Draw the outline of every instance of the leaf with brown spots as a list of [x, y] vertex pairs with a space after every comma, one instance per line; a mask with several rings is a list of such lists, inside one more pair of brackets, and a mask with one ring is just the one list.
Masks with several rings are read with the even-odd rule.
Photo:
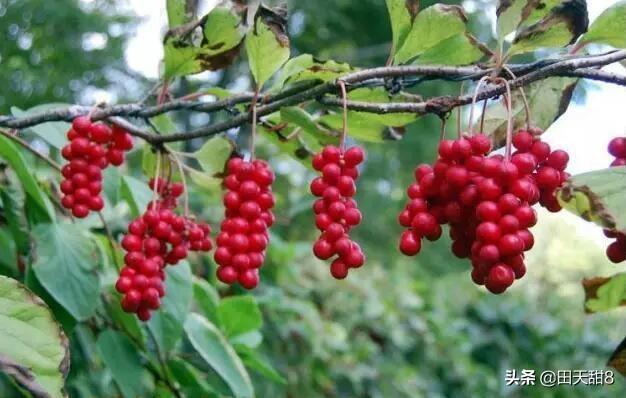
[[571, 177], [559, 191], [557, 197], [564, 208], [588, 221], [594, 222], [604, 228], [618, 231], [626, 232], [626, 166], [621, 166], [589, 172]]
[[[170, 30], [165, 40], [164, 57], [164, 74], [166, 79], [197, 73], [207, 70], [219, 70], [230, 66], [240, 53], [240, 50], [246, 30], [242, 20], [242, 12], [236, 12], [225, 7], [216, 7], [198, 22]], [[191, 33], [198, 27], [202, 28], [202, 37], [199, 44], [194, 43]]]
[[[586, 32], [589, 24], [586, 2], [585, 0], [566, 0], [555, 6], [543, 17], [535, 22], [518, 30], [513, 41], [513, 45], [508, 52], [509, 56], [533, 51], [542, 48], [556, 48], [565, 46], [573, 43], [581, 35]], [[528, 17], [524, 20], [528, 22], [533, 21], [533, 14], [529, 13]]]
[[585, 312], [591, 313], [607, 311], [622, 306], [626, 306], [626, 274], [617, 274], [610, 277], [596, 277], [584, 279], [582, 283], [585, 293]]
[[290, 43], [287, 33], [287, 14], [284, 8], [270, 9], [261, 5], [254, 19], [254, 26], [249, 30], [245, 41], [250, 69], [258, 88], [262, 87], [267, 80], [289, 59], [290, 51]]

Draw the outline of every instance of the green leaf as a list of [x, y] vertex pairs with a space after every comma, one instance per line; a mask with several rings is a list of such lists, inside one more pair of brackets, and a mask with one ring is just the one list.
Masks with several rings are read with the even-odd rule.
[[[384, 88], [379, 87], [377, 88], [361, 88], [351, 91], [348, 95], [349, 100], [377, 103], [404, 102], [411, 102], [411, 99], [401, 95], [390, 96]], [[396, 113], [384, 115], [382, 114], [374, 114], [363, 112], [353, 112], [371, 121], [375, 121], [385, 126], [390, 126], [394, 127], [403, 126], [417, 120], [418, 116], [411, 113]]]
[[197, 305], [205, 316], [214, 323], [218, 322], [217, 311], [219, 303], [219, 296], [217, 290], [205, 280], [198, 278], [194, 278], [193, 282], [194, 300]]
[[218, 307], [218, 319], [226, 336], [230, 338], [260, 329], [262, 325], [262, 316], [256, 300], [251, 296], [235, 296], [222, 299]]
[[328, 60], [324, 61], [315, 59], [311, 54], [303, 54], [291, 59], [285, 63], [273, 89], [279, 89], [288, 84], [293, 84], [305, 81], [313, 80], [323, 82], [331, 81], [341, 76], [358, 70], [346, 63], [339, 63], [332, 60]]
[[168, 80], [178, 76], [183, 76], [198, 73], [202, 71], [202, 63], [199, 56], [202, 54], [202, 49], [194, 47], [179, 44], [173, 40], [169, 40], [165, 43], [164, 50], [164, 78]]
[[111, 287], [113, 299], [112, 301], [106, 303], [108, 312], [113, 322], [126, 333], [136, 341], [140, 342], [142, 345], [145, 344], [145, 337], [138, 319], [134, 314], [124, 312], [120, 304], [121, 297], [117, 293], [113, 293], [114, 289]]
[[125, 398], [132, 398], [144, 395], [140, 381], [144, 375], [144, 368], [140, 357], [137, 350], [133, 345], [129, 338], [118, 332], [111, 330], [106, 330], [99, 334], [96, 344], [99, 353], [108, 369], [110, 370], [114, 380]]
[[280, 384], [287, 384], [285, 378], [280, 375], [266, 359], [262, 358], [258, 352], [248, 347], [242, 346], [236, 346], [237, 353], [238, 353], [247, 367], [255, 371], [273, 381]]
[[[370, 119], [358, 112], [348, 111], [348, 126], [349, 136], [356, 139], [368, 142], [379, 143], [383, 142], [383, 132], [385, 128], [385, 125], [375, 120]], [[343, 115], [336, 113], [330, 113], [319, 118], [319, 122], [324, 126], [332, 130], [339, 132], [342, 130], [343, 120]]]
[[28, 377], [32, 377], [33, 383], [48, 394], [52, 398], [67, 397], [63, 390], [64, 381], [69, 369], [69, 348], [67, 339], [44, 302], [36, 296], [20, 283], [4, 276], [0, 276], [0, 371], [19, 370]]
[[588, 21], [586, 2], [568, 0], [552, 8], [548, 14], [536, 22], [517, 31], [513, 44], [508, 52], [509, 56], [533, 51], [542, 48], [553, 48], [563, 47], [576, 41], [577, 38], [587, 30]]
[[563, 188], [558, 193], [558, 199], [564, 208], [588, 221], [591, 221], [607, 229], [616, 230], [626, 233], [626, 166], [622, 166], [589, 172], [570, 177]]
[[[174, 77], [197, 73], [207, 70], [215, 71], [229, 66], [239, 54], [240, 46], [244, 37], [244, 30], [241, 25], [241, 16], [236, 14], [231, 10], [225, 7], [215, 7], [205, 18], [202, 25], [203, 39], [199, 45], [195, 45], [186, 37], [188, 32], [184, 29], [170, 31], [170, 35], [166, 39], [164, 45], [164, 78], [169, 79]], [[178, 15], [185, 10], [178, 5], [174, 14]]]
[[[71, 128], [71, 124], [61, 121], [49, 122], [30, 127], [28, 130], [31, 131], [49, 144], [58, 149], [63, 149], [61, 148], [67, 144], [66, 132]], [[59, 103], [49, 103], [35, 106], [26, 110], [22, 110], [17, 107], [11, 107], [11, 112], [13, 116], [20, 117], [26, 117], [30, 115], [36, 114], [61, 108], [66, 108], [72, 106], [71, 104]]]
[[618, 48], [626, 48], [626, 0], [622, 0], [608, 8], [593, 22], [588, 31], [580, 40], [581, 43], [594, 43], [607, 45]]
[[522, 16], [524, 9], [530, 4], [525, 0], [498, 0], [498, 3], [496, 11], [497, 19], [497, 33], [499, 42], [502, 43], [508, 34], [516, 30], [517, 26], [522, 22]]
[[0, 253], [3, 253], [3, 256], [0, 256], [0, 274], [11, 276], [17, 276], [18, 272], [17, 261], [17, 251], [15, 246], [15, 242], [11, 234], [8, 230], [4, 228], [0, 228]]
[[122, 176], [120, 187], [120, 197], [127, 202], [131, 210], [132, 217], [135, 218], [141, 215], [147, 207], [148, 203], [152, 200], [153, 193], [145, 182], [130, 176]]
[[443, 40], [434, 46], [426, 50], [414, 63], [419, 64], [463, 65], [471, 64], [479, 60], [485, 56], [484, 45], [478, 42], [476, 38], [466, 33], [455, 35]]
[[317, 125], [317, 124], [312, 115], [311, 115], [304, 109], [297, 107], [285, 107], [280, 110], [280, 114], [282, 121], [295, 124], [307, 133], [317, 137], [324, 138], [328, 136], [328, 132]]
[[167, 294], [162, 300], [160, 310], [155, 312], [148, 324], [148, 328], [152, 331], [160, 347], [166, 352], [172, 350], [181, 338], [183, 330], [183, 323], [189, 311], [192, 297], [192, 274], [189, 264], [185, 261], [181, 261], [177, 266], [166, 267], [166, 280], [165, 287]]
[[30, 249], [30, 238], [28, 232], [28, 227], [24, 212], [25, 212], [25, 196], [19, 185], [19, 182], [14, 174], [5, 172], [7, 179], [6, 183], [0, 187], [0, 198], [2, 201], [2, 205], [5, 219], [13, 238], [18, 251], [22, 254], [27, 254]]
[[[400, 127], [417, 120], [418, 116], [414, 114], [410, 113], [374, 114], [364, 112], [348, 111], [348, 127], [349, 135], [354, 138], [365, 141], [378, 143], [383, 142], [385, 129], [387, 127]], [[359, 88], [348, 93], [348, 98], [354, 101], [376, 103], [403, 102], [408, 102], [412, 99], [400, 95], [390, 96], [384, 88]], [[321, 125], [335, 131], [342, 131], [343, 117], [341, 113], [331, 113], [320, 117], [318, 121]]]
[[418, 14], [411, 29], [408, 34], [404, 43], [397, 51], [394, 58], [396, 64], [402, 64], [410, 61], [436, 45], [442, 41], [456, 35], [465, 33], [467, 19], [461, 7], [457, 6], [440, 4], [436, 4], [425, 9]]
[[186, 10], [186, 0], [167, 0], [166, 3], [167, 12], [168, 20], [168, 25], [170, 29], [178, 26], [183, 25], [188, 22]]
[[215, 392], [206, 380], [206, 376], [201, 373], [198, 369], [183, 360], [174, 358], [167, 362], [167, 367], [177, 382], [181, 385], [187, 396], [192, 397], [205, 397], [211, 394], [215, 394]]
[[[567, 110], [578, 80], [573, 78], [552, 77], [529, 85], [524, 89], [529, 104], [533, 125], [545, 131], [550, 126]], [[483, 133], [492, 136], [497, 147], [504, 145], [507, 125], [507, 111], [502, 101], [498, 101], [488, 107], [485, 115]], [[518, 90], [512, 94], [513, 124], [514, 131], [526, 126], [526, 115], [520, 91]], [[475, 130], [478, 131], [481, 122], [479, 113], [475, 118]]]
[[235, 397], [240, 398], [249, 398], [254, 397], [254, 390], [249, 376], [241, 360], [226, 339], [215, 326], [206, 319], [197, 314], [190, 314], [185, 322], [184, 327], [187, 337], [194, 348], [208, 365], [227, 383]]
[[245, 31], [241, 25], [241, 18], [226, 7], [217, 7], [208, 14], [203, 30], [205, 40], [202, 44], [207, 50], [206, 55], [216, 55], [227, 51], [239, 46], [245, 35]]
[[411, 29], [414, 21], [419, 12], [420, 0], [386, 0], [387, 8], [389, 13], [392, 32], [392, 41], [394, 49], [399, 49], [404, 44], [405, 40]]
[[32, 168], [28, 165], [19, 150], [9, 139], [4, 136], [0, 136], [0, 158], [4, 159], [16, 173], [25, 191], [35, 202], [51, 221], [55, 218], [54, 211], [50, 202], [38, 185], [37, 182], [31, 173]]
[[95, 312], [100, 292], [100, 286], [95, 270], [99, 259], [96, 245], [90, 233], [82, 228], [77, 224], [38, 224], [32, 232], [33, 240], [37, 244], [33, 269], [39, 281], [55, 300], [60, 304], [77, 320], [86, 320]]
[[585, 292], [585, 309], [589, 312], [601, 312], [611, 310], [626, 305], [626, 274], [622, 273], [606, 278], [598, 277], [584, 280], [583, 285]]
[[248, 57], [249, 66], [257, 87], [261, 88], [265, 83], [289, 58], [290, 52], [289, 44], [289, 39], [286, 33], [286, 28], [283, 22], [278, 15], [272, 15], [272, 18], [266, 17], [261, 11], [255, 18], [254, 28], [249, 30], [245, 40], [246, 50]]
[[[271, 130], [262, 125], [258, 127], [262, 133], [260, 136], [274, 145], [282, 152], [292, 157], [306, 167], [311, 168], [310, 158], [313, 156], [314, 148], [310, 148], [302, 138], [300, 134], [296, 136], [292, 136], [298, 126], [292, 124], [288, 124], [282, 128], [278, 128]], [[278, 112], [269, 116], [265, 119], [266, 123], [271, 123], [275, 126], [279, 126], [281, 122]]]
[[222, 174], [224, 172], [225, 166], [235, 148], [235, 144], [230, 140], [224, 137], [216, 136], [206, 141], [201, 148], [194, 152], [192, 156], [196, 159], [204, 171], [210, 176], [215, 177]]

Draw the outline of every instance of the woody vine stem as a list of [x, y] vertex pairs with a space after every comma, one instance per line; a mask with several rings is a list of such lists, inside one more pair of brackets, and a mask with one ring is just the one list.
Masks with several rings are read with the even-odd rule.
[[[98, 107], [73, 106], [22, 117], [0, 116], [0, 128], [21, 129], [52, 121], [70, 121], [78, 116], [92, 113], [93, 120], [108, 119], [126, 129], [133, 135], [159, 147], [166, 142], [184, 141], [202, 137], [209, 137], [252, 122], [288, 106], [299, 105], [312, 100], [326, 106], [341, 107], [345, 104], [340, 97], [340, 82], [345, 83], [347, 90], [359, 87], [369, 87], [384, 86], [388, 79], [396, 79], [401, 85], [418, 76], [423, 80], [475, 81], [493, 73], [497, 68], [477, 65], [460, 67], [433, 65], [394, 66], [365, 69], [344, 75], [331, 82], [304, 82], [275, 94], [259, 94], [257, 100], [255, 93], [244, 93], [214, 102], [180, 99], [149, 107], [141, 103], [115, 105]], [[547, 78], [558, 76], [576, 77], [626, 86], [626, 76], [597, 69], [626, 59], [626, 49], [592, 56], [574, 56], [563, 59], [548, 59], [526, 64], [506, 64], [501, 69], [505, 73], [510, 89], [516, 89]], [[123, 118], [137, 118], [143, 120], [165, 113], [183, 110], [206, 113], [212, 113], [225, 110], [236, 113], [234, 106], [240, 104], [249, 104], [248, 111], [239, 113], [227, 120], [198, 128], [194, 130], [166, 135], [161, 135], [146, 128], [138, 126]], [[430, 114], [445, 115], [457, 107], [471, 104], [474, 99], [472, 95], [434, 97], [421, 102], [375, 103], [346, 100], [345, 105], [347, 109], [378, 114], [399, 113]], [[506, 93], [506, 85], [502, 83], [489, 86], [477, 94], [475, 101], [483, 101]]]

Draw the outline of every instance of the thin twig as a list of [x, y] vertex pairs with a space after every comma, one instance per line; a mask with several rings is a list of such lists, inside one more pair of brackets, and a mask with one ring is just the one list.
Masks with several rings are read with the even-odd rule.
[[29, 151], [33, 154], [38, 158], [42, 160], [56, 170], [60, 172], [61, 170], [61, 166], [55, 162], [55, 161], [43, 154], [34, 149], [30, 144], [16, 135], [2, 129], [0, 129], [0, 134], [6, 137], [15, 142]]
[[[626, 50], [619, 50], [599, 55], [566, 57], [562, 59], [552, 59], [537, 61], [529, 64], [506, 65], [520, 77], [510, 82], [512, 89], [524, 86], [536, 81], [554, 76], [569, 76], [587, 78], [626, 86], [626, 77], [603, 71], [599, 71], [592, 68], [606, 65], [626, 59]], [[493, 72], [493, 68], [474, 66], [459, 67], [431, 65], [413, 65], [409, 66], [396, 66], [365, 69], [345, 75], [339, 78], [350, 86], [386, 78], [420, 76], [431, 79], [464, 80], [476, 80]], [[195, 101], [171, 101], [155, 107], [145, 107], [139, 104], [131, 104], [111, 106], [94, 112], [94, 120], [106, 119], [113, 116], [136, 117], [149, 117], [176, 110], [191, 110], [201, 112], [212, 112], [231, 109], [233, 102], [240, 103], [249, 101], [243, 94], [232, 98], [211, 103]], [[263, 94], [263, 105], [257, 108], [256, 117], [262, 117], [274, 112], [285, 106], [299, 105], [310, 100], [321, 98], [323, 103], [329, 105], [338, 104], [337, 99], [322, 98], [326, 94], [338, 93], [337, 81], [322, 83], [311, 81], [296, 87], [291, 87], [273, 96]], [[394, 112], [414, 112], [419, 114], [449, 112], [452, 108], [469, 104], [467, 96], [457, 97], [439, 97], [421, 103], [387, 104], [347, 103], [349, 109], [382, 114]], [[142, 138], [152, 144], [186, 140], [211, 136], [252, 121], [252, 111], [234, 116], [229, 120], [204, 127], [185, 133], [177, 133], [164, 136], [159, 136], [139, 128], [132, 129], [131, 134]], [[9, 116], [0, 117], [0, 127], [24, 128], [50, 121], [68, 121], [77, 116], [86, 114], [90, 108], [74, 106], [20, 118]], [[500, 95], [505, 92], [505, 86], [483, 91], [479, 100]]]

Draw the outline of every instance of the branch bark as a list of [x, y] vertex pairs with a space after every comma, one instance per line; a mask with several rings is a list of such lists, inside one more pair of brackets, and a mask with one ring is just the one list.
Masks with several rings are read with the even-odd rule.
[[[161, 136], [132, 124], [121, 117], [146, 119], [161, 114], [180, 110], [208, 113], [233, 109], [236, 105], [247, 104], [252, 100], [252, 93], [244, 93], [213, 102], [178, 100], [155, 106], [145, 106], [139, 103], [115, 105], [96, 110], [93, 114], [93, 120], [108, 119], [127, 128], [132, 135], [139, 137], [154, 145], [211, 136], [251, 122], [253, 115], [250, 111], [235, 115], [231, 119], [190, 131]], [[583, 78], [626, 86], [626, 76], [600, 70], [598, 68], [626, 59], [626, 49], [599, 55], [567, 57], [563, 59], [549, 59], [526, 64], [512, 64], [508, 66], [519, 78], [510, 80], [511, 88], [518, 88], [539, 80], [554, 76], [566, 76]], [[415, 77], [461, 81], [478, 79], [485, 75], [499, 73], [488, 66], [466, 66], [412, 65], [364, 69], [339, 78], [351, 87], [368, 83], [376, 85], [384, 84], [384, 79]], [[262, 96], [261, 105], [257, 109], [257, 117], [267, 116], [283, 107], [298, 105], [314, 99], [325, 105], [338, 105], [338, 99], [326, 95], [338, 93], [337, 81], [322, 83], [308, 81], [275, 94]], [[348, 101], [348, 109], [376, 113], [409, 112], [421, 114], [431, 113], [444, 114], [457, 107], [471, 103], [471, 96], [454, 97], [435, 97], [423, 102], [380, 104]], [[19, 118], [8, 116], [0, 117], [0, 127], [20, 129], [51, 121], [69, 121], [78, 116], [87, 114], [93, 108], [81, 106], [73, 106]], [[479, 93], [478, 100], [495, 97], [505, 92], [504, 85], [489, 88]]]

